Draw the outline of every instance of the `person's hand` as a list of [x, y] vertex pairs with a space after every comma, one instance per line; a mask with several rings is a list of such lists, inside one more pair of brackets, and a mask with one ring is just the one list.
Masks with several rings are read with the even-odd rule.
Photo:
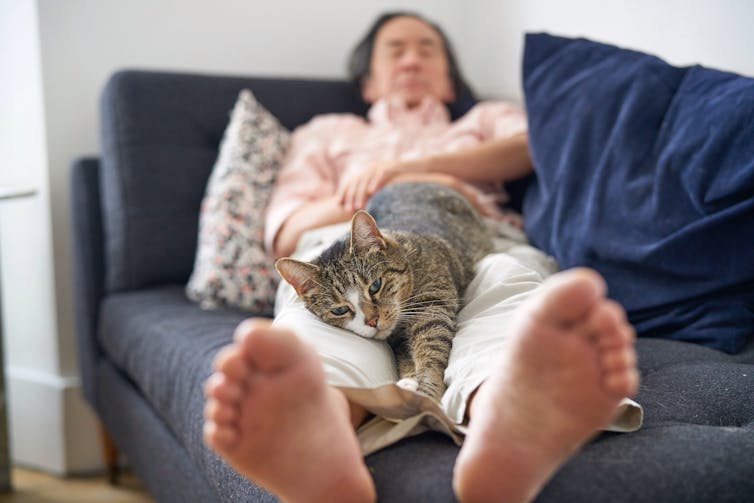
[[411, 171], [412, 165], [410, 161], [380, 161], [371, 165], [359, 173], [349, 177], [343, 180], [338, 189], [336, 196], [342, 206], [350, 211], [355, 211], [363, 208], [367, 201], [374, 193], [387, 184], [398, 175]]

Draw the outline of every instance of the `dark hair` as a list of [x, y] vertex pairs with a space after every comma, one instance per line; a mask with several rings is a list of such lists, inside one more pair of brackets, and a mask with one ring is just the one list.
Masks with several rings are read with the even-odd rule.
[[456, 100], [473, 95], [473, 93], [461, 74], [453, 49], [448, 38], [440, 27], [417, 13], [405, 11], [395, 11], [383, 14], [375, 20], [364, 37], [360, 40], [351, 53], [348, 64], [348, 71], [350, 79], [360, 90], [364, 79], [369, 76], [374, 44], [378, 32], [386, 23], [395, 18], [407, 16], [420, 20], [432, 28], [441, 37], [449, 69], [449, 75], [454, 91]]

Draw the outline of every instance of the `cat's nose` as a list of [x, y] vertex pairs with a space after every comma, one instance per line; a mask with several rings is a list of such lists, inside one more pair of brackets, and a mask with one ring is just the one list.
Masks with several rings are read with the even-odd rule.
[[376, 327], [378, 322], [378, 316], [376, 316], [368, 320], [366, 320], [366, 324], [371, 327]]

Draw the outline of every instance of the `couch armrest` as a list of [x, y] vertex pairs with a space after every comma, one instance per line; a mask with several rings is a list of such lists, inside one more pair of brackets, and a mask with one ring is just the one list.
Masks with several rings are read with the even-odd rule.
[[79, 158], [72, 161], [71, 180], [72, 244], [73, 268], [74, 274], [73, 281], [78, 359], [84, 396], [93, 406], [96, 397], [94, 369], [100, 350], [96, 337], [99, 306], [104, 290], [104, 260], [100, 194], [100, 161], [96, 158]]

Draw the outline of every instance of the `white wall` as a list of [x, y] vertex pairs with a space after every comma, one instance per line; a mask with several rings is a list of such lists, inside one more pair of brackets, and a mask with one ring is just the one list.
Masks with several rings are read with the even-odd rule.
[[[28, 199], [0, 203], [0, 259], [2, 271], [6, 381], [10, 411], [11, 454], [14, 459], [62, 473], [67, 449], [63, 417], [67, 406], [61, 401], [66, 389], [76, 389], [77, 377], [61, 374], [61, 353], [72, 353], [57, 336], [59, 329], [53, 278], [56, 268], [54, 257], [50, 201], [57, 189], [50, 186], [47, 141], [45, 126], [45, 102], [38, 33], [38, 11], [34, 1], [0, 2], [0, 153], [0, 183], [35, 187], [38, 195]], [[80, 459], [98, 460], [97, 446], [91, 443], [74, 454]], [[92, 419], [84, 414], [81, 423], [92, 425]], [[63, 268], [67, 270], [67, 263], [59, 261]]]
[[[65, 431], [81, 431], [63, 423], [72, 417], [84, 422], [92, 420], [81, 403], [67, 399], [78, 385], [73, 326], [68, 185], [69, 165], [74, 156], [99, 152], [97, 101], [105, 81], [116, 68], [131, 67], [236, 74], [327, 77], [343, 77], [347, 52], [372, 19], [381, 11], [398, 8], [421, 11], [444, 26], [453, 40], [468, 79], [483, 95], [520, 98], [519, 72], [523, 33], [528, 30], [585, 36], [651, 52], [681, 65], [696, 62], [754, 75], [754, 32], [749, 26], [754, 16], [754, 3], [743, 0], [598, 1], [496, 0], [381, 1], [323, 0], [312, 2], [293, 0], [130, 0], [0, 0], [0, 184], [11, 182], [36, 186], [40, 193], [32, 199], [4, 204], [0, 210], [0, 235], [6, 334], [6, 356], [11, 398], [13, 454], [16, 460], [61, 473], [88, 469], [99, 464], [96, 432], [86, 439], [66, 437]], [[35, 424], [32, 417], [46, 417], [45, 426]]]
[[570, 0], [566, 2], [551, 0], [475, 0], [467, 3], [468, 10], [461, 20], [460, 30], [464, 35], [458, 45], [470, 77], [479, 92], [485, 95], [511, 97], [521, 101], [520, 70], [524, 33], [543, 31], [565, 36], [581, 36], [623, 47], [649, 52], [677, 65], [701, 64], [754, 77], [754, 2], [747, 0]]

